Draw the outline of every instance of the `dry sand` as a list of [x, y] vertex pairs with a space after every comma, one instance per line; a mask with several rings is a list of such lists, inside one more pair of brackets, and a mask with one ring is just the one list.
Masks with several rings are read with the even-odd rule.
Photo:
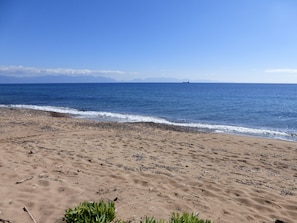
[[297, 222], [297, 143], [268, 139], [209, 133], [202, 133], [151, 124], [137, 123], [139, 124], [100, 123], [60, 116], [59, 114], [26, 110], [17, 110], [0, 108], [0, 222], [29, 223], [33, 222], [29, 215], [23, 208], [27, 207], [38, 223], [61, 223], [66, 208], [72, 208], [84, 201], [116, 200], [117, 217], [126, 220], [136, 221], [145, 215], [154, 216], [160, 219], [168, 219], [173, 212], [188, 212], [199, 213], [200, 218], [209, 219], [216, 223], [239, 222], [260, 222], [271, 223], [278, 219], [288, 223]]

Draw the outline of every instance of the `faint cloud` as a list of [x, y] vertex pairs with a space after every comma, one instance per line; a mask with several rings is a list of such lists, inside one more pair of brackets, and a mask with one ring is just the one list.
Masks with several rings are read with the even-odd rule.
[[0, 66], [0, 73], [3, 74], [17, 76], [35, 76], [56, 75], [73, 75], [71, 76], [80, 75], [96, 76], [101, 75], [107, 75], [111, 74], [115, 75], [136, 74], [135, 72], [128, 72], [117, 70], [98, 70], [82, 69], [60, 68], [39, 68], [35, 67], [15, 66]]
[[297, 74], [297, 69], [281, 68], [279, 69], [266, 69], [265, 72], [268, 73], [282, 73], [293, 74]]

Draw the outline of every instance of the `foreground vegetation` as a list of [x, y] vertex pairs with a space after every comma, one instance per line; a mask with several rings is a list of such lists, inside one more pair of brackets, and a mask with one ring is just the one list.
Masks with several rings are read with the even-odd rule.
[[[79, 205], [73, 209], [67, 209], [65, 212], [65, 219], [67, 223], [107, 223], [111, 222], [118, 223], [128, 223], [128, 221], [119, 220], [115, 220], [115, 206], [113, 201], [105, 202], [101, 201], [97, 203], [95, 202], [84, 202]], [[182, 214], [174, 213], [168, 221], [158, 220], [153, 217], [143, 217], [145, 218], [139, 222], [142, 223], [212, 223], [208, 220], [199, 219], [196, 215], [192, 214], [184, 213]]]

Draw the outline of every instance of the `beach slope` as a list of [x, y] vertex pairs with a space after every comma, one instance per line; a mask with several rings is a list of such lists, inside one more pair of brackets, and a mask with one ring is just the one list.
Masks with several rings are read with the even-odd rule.
[[173, 212], [192, 212], [215, 223], [240, 222], [260, 222], [271, 223], [278, 219], [288, 223], [296, 223], [297, 215], [297, 143], [269, 139], [199, 132], [149, 123], [102, 123], [66, 117], [61, 114], [21, 109], [0, 108], [0, 222], [23, 223], [33, 222], [28, 213], [23, 210], [25, 206], [39, 223], [61, 223], [66, 208], [72, 208], [84, 201], [115, 200], [118, 218], [125, 220], [136, 221], [145, 216], [154, 216], [159, 219], [168, 219]]

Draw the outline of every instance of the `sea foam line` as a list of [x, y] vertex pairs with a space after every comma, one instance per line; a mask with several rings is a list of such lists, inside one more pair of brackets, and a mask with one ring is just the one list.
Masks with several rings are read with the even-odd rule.
[[65, 107], [47, 106], [29, 105], [25, 105], [20, 104], [16, 105], [0, 105], [0, 107], [7, 108], [29, 109], [36, 110], [52, 112], [56, 112], [59, 113], [72, 115], [77, 116], [81, 118], [92, 119], [103, 119], [105, 118], [109, 120], [114, 120], [122, 122], [151, 122], [163, 124], [174, 124], [164, 119], [148, 116], [135, 115], [127, 114], [114, 113], [110, 112], [88, 111], [81, 111], [76, 109]]
[[13, 108], [20, 108], [38, 110], [44, 111], [55, 112], [72, 115], [80, 118], [96, 120], [103, 120], [123, 122], [151, 122], [161, 124], [172, 125], [176, 126], [185, 127], [195, 128], [209, 130], [217, 132], [226, 133], [244, 134], [251, 135], [258, 135], [263, 136], [278, 137], [283, 138], [292, 137], [292, 134], [285, 132], [273, 130], [252, 128], [239, 126], [225, 125], [212, 124], [198, 123], [182, 123], [172, 122], [165, 119], [156, 117], [148, 116], [115, 113], [111, 112], [89, 111], [81, 111], [76, 109], [65, 107], [48, 106], [28, 105], [24, 105], [20, 104], [18, 105], [0, 105], [0, 107]]

